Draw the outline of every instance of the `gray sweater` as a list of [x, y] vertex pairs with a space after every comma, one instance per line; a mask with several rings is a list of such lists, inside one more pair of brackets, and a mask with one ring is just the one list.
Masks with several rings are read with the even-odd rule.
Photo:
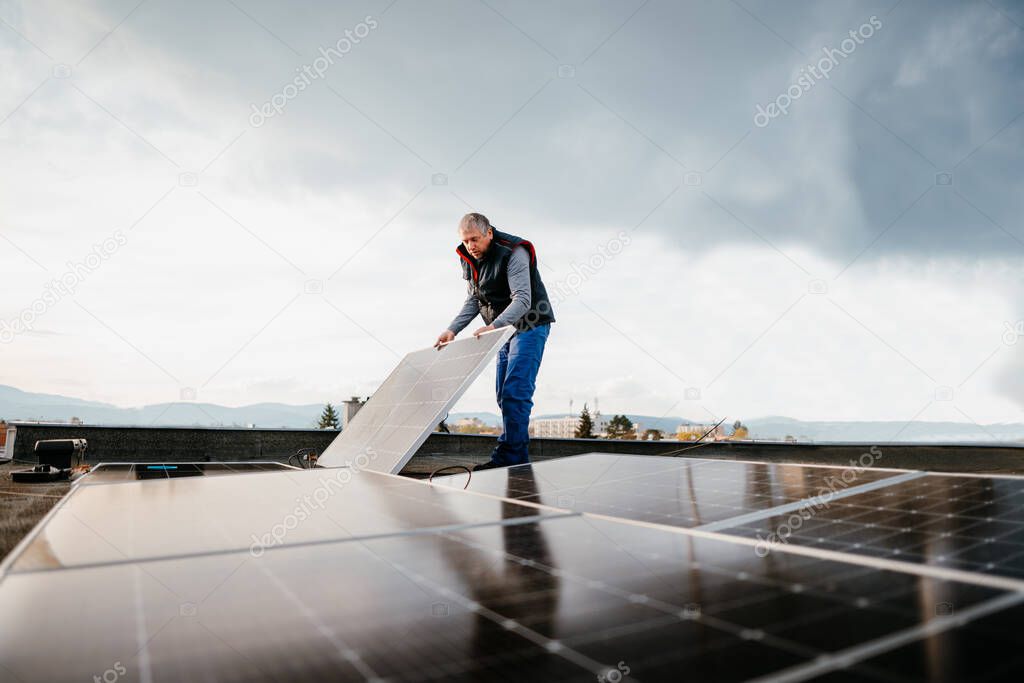
[[[507, 272], [509, 288], [512, 294], [512, 301], [506, 308], [493, 322], [495, 328], [511, 325], [521, 318], [529, 311], [532, 304], [530, 269], [530, 255], [524, 247], [518, 246], [513, 251], [508, 263]], [[447, 328], [456, 335], [465, 328], [480, 312], [479, 303], [472, 291], [474, 286], [469, 282], [467, 286], [469, 293], [459, 313]]]

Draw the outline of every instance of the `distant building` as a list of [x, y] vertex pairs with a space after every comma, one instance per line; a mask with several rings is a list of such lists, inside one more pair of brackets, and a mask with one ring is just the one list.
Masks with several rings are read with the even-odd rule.
[[464, 434], [487, 434], [496, 435], [501, 433], [501, 427], [493, 427], [476, 417], [465, 417], [455, 421], [451, 426], [451, 431]]
[[530, 420], [529, 431], [531, 437], [566, 438], [573, 438], [577, 427], [579, 423], [579, 417], [568, 416], [557, 418], [543, 418]]
[[8, 426], [5, 420], [0, 420], [0, 457], [4, 456], [6, 450], [7, 434]]
[[354, 396], [342, 403], [341, 420], [341, 428], [344, 429], [354, 417], [365, 403], [365, 401], [360, 399], [358, 396]]
[[720, 440], [725, 438], [725, 430], [721, 425], [707, 424], [681, 424], [677, 426], [676, 437], [680, 441], [696, 440], [706, 433], [709, 435], [704, 440]]
[[[530, 437], [567, 438], [574, 438], [581, 418], [577, 415], [570, 416], [532, 419], [529, 426]], [[605, 433], [608, 421], [598, 412], [592, 413], [593, 431], [595, 437]]]

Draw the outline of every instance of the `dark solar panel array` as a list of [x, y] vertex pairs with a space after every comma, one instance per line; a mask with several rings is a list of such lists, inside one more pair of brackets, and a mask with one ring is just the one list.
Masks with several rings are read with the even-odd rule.
[[[606, 454], [592, 454], [521, 467], [474, 473], [469, 489], [494, 494], [505, 488], [509, 497], [556, 507], [716, 532], [758, 541], [758, 552], [769, 552], [786, 544], [1020, 579], [1024, 579], [1024, 477], [944, 475], [912, 472], [688, 459], [668, 466], [663, 458]], [[444, 478], [451, 487], [465, 485], [465, 474]], [[537, 481], [536, 490], [524, 489], [519, 480]], [[579, 485], [568, 473], [579, 469]]]
[[[913, 569], [919, 565], [880, 567], [867, 555], [820, 556], [792, 552], [795, 541], [763, 555], [728, 527], [730, 517], [766, 515], [814, 496], [834, 471], [824, 468], [619, 456], [582, 456], [525, 467], [476, 473], [467, 492], [463, 475], [441, 486], [380, 474], [315, 470], [79, 487], [6, 566], [0, 585], [0, 680], [85, 680], [122, 666], [132, 681], [395, 680], [731, 680], [954, 681], [1017, 680], [1024, 669], [1024, 591]], [[866, 472], [829, 505], [845, 509], [862, 496], [878, 501], [891, 487], [893, 509], [922, 508], [918, 514], [948, 515], [946, 509], [927, 505], [951, 490], [959, 492], [954, 508], [1009, 523], [1018, 479], [957, 486], [891, 472]], [[713, 535], [689, 529], [714, 524], [725, 528]], [[192, 522], [205, 514], [207, 527], [198, 531]], [[246, 538], [271, 538], [249, 547]], [[568, 494], [575, 505], [557, 505]]]
[[931, 475], [924, 478], [849, 497], [818, 509], [796, 529], [789, 514], [727, 529], [727, 533], [778, 543], [791, 543], [851, 553], [890, 558], [1024, 579], [1024, 479], [1009, 479]]
[[[884, 470], [861, 470], [850, 475], [842, 468], [711, 460], [604, 454], [590, 454], [547, 461], [531, 466], [473, 473], [470, 490], [566, 509], [688, 528], [694, 528], [817, 496], [845, 495], [852, 489], [898, 476], [903, 472]], [[454, 487], [463, 487], [468, 475], [458, 474], [438, 479]]]

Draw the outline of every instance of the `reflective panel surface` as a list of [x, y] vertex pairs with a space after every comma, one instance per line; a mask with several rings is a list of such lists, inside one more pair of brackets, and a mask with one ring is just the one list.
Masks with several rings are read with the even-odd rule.
[[[698, 459], [596, 453], [545, 461], [531, 465], [474, 472], [468, 490], [501, 495], [508, 489], [510, 497], [574, 511], [596, 513], [636, 520], [693, 528], [831, 492], [841, 493], [854, 487], [896, 476], [900, 472]], [[464, 473], [435, 479], [457, 488], [465, 486], [467, 477]], [[528, 469], [531, 474], [525, 477], [521, 474]]]
[[346, 465], [397, 474], [436, 427], [466, 389], [514, 332], [514, 328], [508, 327], [485, 334], [478, 338], [470, 337], [452, 342], [438, 350], [431, 348], [419, 350], [406, 355], [391, 374], [320, 457], [319, 464], [324, 467], [336, 467]]
[[298, 469], [281, 463], [269, 462], [201, 463], [102, 463], [93, 467], [89, 473], [75, 482], [76, 486], [117, 483], [155, 479], [166, 479], [199, 476], [212, 476]]
[[460, 495], [448, 487], [430, 487], [393, 476], [336, 468], [248, 474], [244, 476], [192, 477], [77, 487], [56, 506], [52, 516], [21, 554], [13, 559], [13, 570], [46, 569], [142, 559], [251, 550], [255, 553], [278, 546], [403, 532], [422, 528], [493, 522], [507, 516], [547, 514], [530, 507], [479, 497]]
[[790, 543], [858, 554], [889, 558], [1024, 579], [1024, 479], [930, 475], [924, 478], [898, 484], [832, 502], [826, 506], [810, 507], [796, 518], [790, 513], [727, 529], [723, 532], [758, 539], [768, 545]]
[[[1006, 592], [780, 553], [761, 559], [749, 547], [718, 540], [697, 539], [662, 530], [573, 516], [515, 525], [494, 524], [460, 531], [279, 548], [257, 557], [244, 553], [7, 575], [0, 587], [5, 609], [0, 612], [0, 665], [23, 682], [86, 679], [119, 663], [140, 680], [425, 680], [459, 678], [531, 680], [632, 680], [740, 680], [820, 663], [825, 656], [931, 624], [951, 610], [960, 614], [1007, 599]], [[851, 662], [853, 671], [872, 680], [894, 680], [889, 673], [911, 660], [916, 672], [960, 657], [979, 675], [1002, 667], [996, 648], [1022, 641], [1017, 631], [1005, 630], [985, 648], [991, 630], [1019, 621], [1024, 611], [1008, 603], [997, 624], [970, 621], [944, 637], [945, 652], [932, 652], [928, 646], [895, 662]], [[39, 647], [41, 633], [60, 648]]]
[[[825, 558], [794, 553], [787, 543], [764, 555], [749, 541], [632, 519], [612, 519], [522, 504], [574, 488], [590, 504], [590, 489], [643, 480], [655, 486], [658, 502], [626, 505], [623, 512], [641, 515], [663, 509], [670, 473], [685, 466], [703, 526], [705, 490], [729, 502], [726, 473], [750, 478], [763, 500], [741, 484], [742, 515], [800, 503], [830, 476], [829, 469], [767, 464], [745, 473], [747, 463], [666, 459], [587, 457], [481, 473], [487, 492], [440, 485], [346, 468], [254, 474], [243, 477], [191, 477], [76, 488], [0, 579], [0, 681], [87, 680], [113, 671], [128, 680], [158, 681], [405, 680], [578, 680], [973, 681], [1020, 680], [1024, 591], [994, 588], [968, 574], [951, 579], [910, 564], [884, 568], [858, 555]], [[906, 509], [951, 519], [950, 505], [987, 523], [1012, 524], [1020, 480], [925, 476], [909, 482], [905, 473], [887, 486], [831, 502], [835, 506], [890, 493], [888, 506], [859, 506], [877, 512]], [[270, 525], [264, 539], [247, 546], [243, 536]], [[883, 485], [893, 472], [871, 472], [876, 478], [861, 486]]]

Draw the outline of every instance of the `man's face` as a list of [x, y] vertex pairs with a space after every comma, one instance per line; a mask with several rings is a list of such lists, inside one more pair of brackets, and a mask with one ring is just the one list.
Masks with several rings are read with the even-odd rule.
[[493, 238], [493, 229], [489, 229], [486, 234], [482, 234], [476, 227], [470, 225], [460, 227], [460, 237], [461, 241], [473, 258], [478, 259], [484, 255], [489, 247]]

